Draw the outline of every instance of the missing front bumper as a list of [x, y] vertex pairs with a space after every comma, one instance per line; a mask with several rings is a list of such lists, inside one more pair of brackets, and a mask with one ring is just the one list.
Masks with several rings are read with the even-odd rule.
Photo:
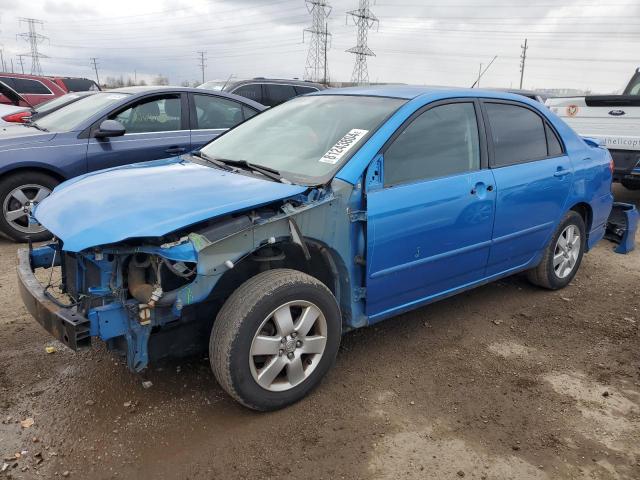
[[55, 338], [73, 350], [89, 347], [91, 344], [89, 320], [76, 312], [75, 308], [64, 308], [51, 301], [45, 294], [45, 290], [35, 276], [31, 256], [31, 252], [27, 249], [19, 249], [18, 254], [19, 263], [17, 269], [18, 282], [20, 294], [27, 309], [37, 322]]

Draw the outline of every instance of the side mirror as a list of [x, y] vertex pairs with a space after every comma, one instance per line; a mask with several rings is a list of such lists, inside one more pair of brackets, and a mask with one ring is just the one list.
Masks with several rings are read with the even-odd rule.
[[107, 138], [121, 136], [125, 134], [126, 130], [124, 126], [119, 122], [115, 120], [104, 120], [100, 125], [99, 129], [94, 134], [95, 138]]

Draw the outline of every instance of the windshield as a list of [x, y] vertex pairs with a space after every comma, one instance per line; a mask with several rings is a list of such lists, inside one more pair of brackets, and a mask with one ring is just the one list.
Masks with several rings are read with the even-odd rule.
[[336, 95], [319, 95], [295, 98], [279, 106], [264, 112], [223, 135], [202, 149], [203, 153], [210, 158], [244, 161], [278, 171], [286, 178], [294, 182], [313, 184], [333, 173], [349, 155], [355, 152], [369, 132], [375, 131], [381, 123], [406, 101], [392, 98]]
[[49, 131], [64, 132], [72, 131], [84, 123], [87, 119], [96, 114], [100, 110], [111, 105], [117, 104], [130, 94], [120, 93], [109, 93], [105, 92], [91, 95], [76, 101], [40, 119], [36, 122], [38, 126]]
[[36, 110], [38, 114], [43, 115], [47, 113], [60, 107], [73, 102], [82, 97], [82, 94], [70, 93], [61, 96], [49, 101], [42, 103], [37, 106]]
[[222, 91], [224, 87], [227, 83], [226, 81], [209, 81], [202, 84], [197, 87], [198, 88], [217, 91]]

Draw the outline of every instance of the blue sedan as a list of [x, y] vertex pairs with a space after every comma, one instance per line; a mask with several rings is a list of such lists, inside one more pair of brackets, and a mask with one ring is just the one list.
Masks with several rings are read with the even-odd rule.
[[51, 236], [42, 226], [29, 220], [30, 210], [51, 193], [60, 182], [88, 172], [133, 163], [165, 158], [198, 149], [222, 133], [265, 109], [263, 105], [242, 97], [221, 92], [213, 92], [196, 89], [168, 87], [131, 87], [93, 94], [46, 116], [28, 125], [14, 125], [0, 128], [0, 203], [2, 207], [0, 218], [0, 231], [14, 240], [23, 241], [30, 237], [34, 242]]
[[[75, 350], [89, 345], [93, 336], [126, 355], [129, 368], [138, 372], [165, 354], [183, 354], [208, 345], [212, 369], [221, 386], [243, 405], [259, 410], [275, 410], [301, 399], [318, 384], [335, 360], [343, 331], [369, 325], [517, 272], [526, 272], [531, 283], [553, 291], [567, 286], [578, 273], [583, 256], [602, 238], [612, 205], [610, 153], [593, 141], [583, 139], [543, 105], [521, 96], [480, 90], [435, 90], [405, 87], [330, 90], [292, 99], [240, 125], [193, 154], [89, 174], [65, 183], [35, 209], [34, 217], [58, 237], [55, 243], [21, 252], [18, 272], [22, 296], [29, 311], [53, 336]], [[32, 270], [62, 266], [62, 289], [70, 301], [62, 303], [52, 295], [53, 284], [40, 284]]]

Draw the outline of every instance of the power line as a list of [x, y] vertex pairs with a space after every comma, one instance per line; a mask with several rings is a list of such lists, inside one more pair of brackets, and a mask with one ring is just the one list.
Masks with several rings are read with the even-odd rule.
[[367, 46], [368, 35], [368, 31], [375, 26], [379, 26], [379, 20], [371, 11], [369, 7], [369, 0], [359, 0], [359, 9], [347, 12], [347, 22], [350, 15], [353, 19], [357, 27], [357, 45], [347, 50], [345, 52], [356, 54], [356, 60], [352, 76], [352, 82], [360, 85], [369, 83], [369, 77], [367, 63], [367, 56], [375, 56], [374, 52]]
[[96, 76], [97, 84], [100, 85], [100, 83], [98, 71], [97, 58], [93, 57], [90, 59], [94, 68]]
[[27, 23], [29, 32], [17, 34], [17, 37], [21, 37], [29, 43], [30, 47], [30, 53], [22, 55], [31, 57], [32, 61], [31, 74], [42, 75], [42, 70], [40, 62], [40, 58], [48, 58], [47, 56], [39, 52], [38, 45], [49, 38], [36, 32], [38, 25], [42, 26], [44, 22], [40, 20], [32, 18], [19, 18], [19, 23]]
[[524, 88], [523, 87], [523, 81], [525, 68], [526, 60], [527, 48], [528, 50], [527, 42], [527, 38], [525, 38], [525, 40], [524, 45], [521, 46], [522, 50], [520, 68], [520, 89]]
[[309, 33], [311, 35], [305, 68], [304, 78], [315, 82], [326, 81], [328, 76], [327, 67], [327, 57], [328, 43], [330, 35], [328, 31], [328, 18], [332, 10], [328, 1], [324, 0], [305, 0], [305, 4], [309, 13], [312, 17], [312, 21], [311, 26], [303, 30], [303, 43], [305, 40], [305, 34]]
[[199, 58], [199, 67], [201, 68], [202, 78], [202, 83], [205, 83], [205, 76], [206, 60], [207, 60], [205, 56], [206, 55], [206, 51], [200, 51], [196, 53], [198, 53], [200, 57]]

